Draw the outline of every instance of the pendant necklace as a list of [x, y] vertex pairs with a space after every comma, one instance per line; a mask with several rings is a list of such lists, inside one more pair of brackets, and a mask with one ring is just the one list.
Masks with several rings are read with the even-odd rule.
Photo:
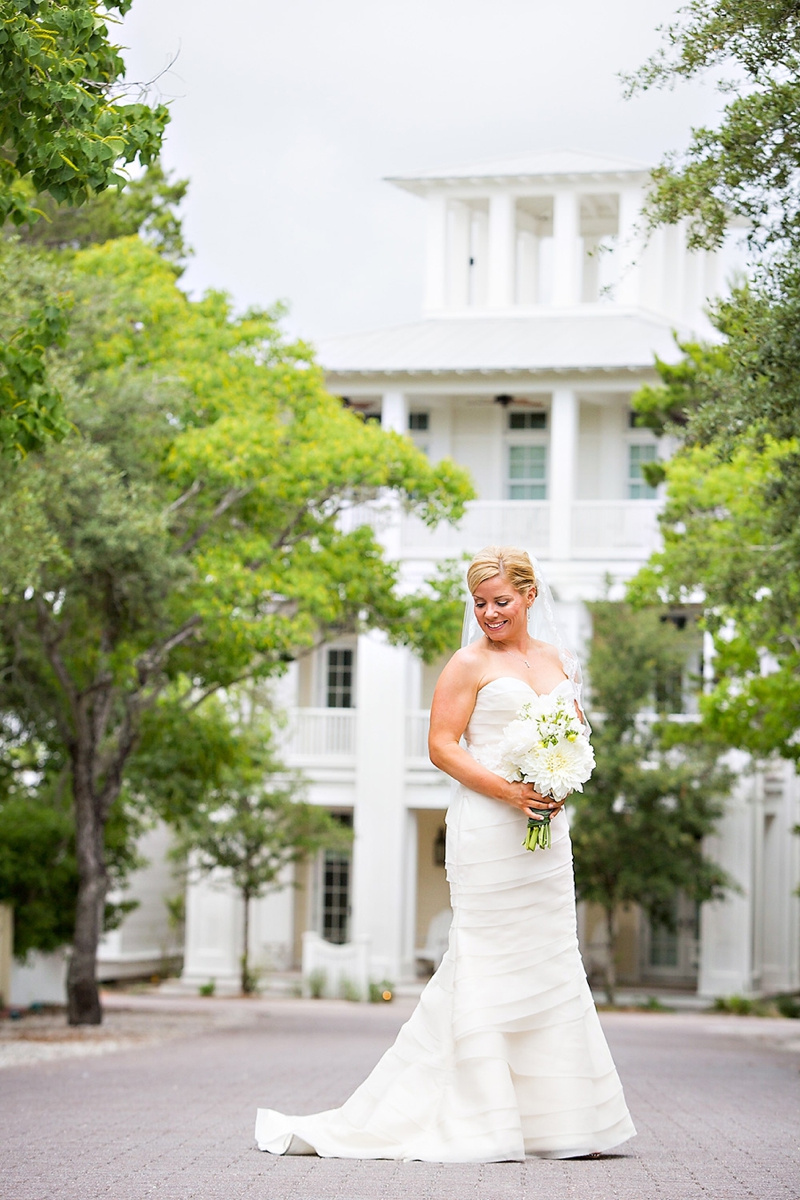
[[530, 665], [526, 658], [522, 656], [519, 652], [513, 650], [507, 647], [504, 647], [504, 652], [510, 653], [519, 658], [524, 664], [529, 671], [530, 669]]

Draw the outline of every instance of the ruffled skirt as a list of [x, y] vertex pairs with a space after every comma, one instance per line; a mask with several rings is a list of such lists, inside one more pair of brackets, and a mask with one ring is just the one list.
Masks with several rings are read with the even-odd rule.
[[532, 853], [523, 849], [525, 816], [507, 806], [461, 787], [447, 816], [447, 869], [454, 912], [447, 954], [426, 987], [413, 1014], [371, 1074], [341, 1108], [307, 1116], [287, 1116], [270, 1109], [259, 1109], [256, 1126], [258, 1148], [275, 1153], [316, 1153], [323, 1157], [410, 1159], [437, 1162], [485, 1162], [523, 1159], [527, 1155], [561, 1159], [612, 1149], [636, 1133], [589, 990], [578, 947], [571, 848], [565, 813], [553, 821], [551, 849]]

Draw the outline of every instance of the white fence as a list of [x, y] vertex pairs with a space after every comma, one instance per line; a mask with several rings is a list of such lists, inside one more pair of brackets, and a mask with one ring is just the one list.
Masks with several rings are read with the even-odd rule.
[[340, 945], [327, 942], [314, 931], [305, 931], [302, 936], [302, 970], [304, 994], [365, 1001], [369, 1000], [369, 939], [357, 939]]
[[442, 523], [432, 531], [418, 518], [408, 515], [402, 517], [401, 544], [403, 549], [426, 553], [437, 553], [441, 551], [475, 551], [485, 545], [496, 544], [535, 546], [539, 553], [546, 553], [549, 547], [549, 504], [545, 501], [474, 501], [467, 504], [464, 516], [457, 527]]
[[[312, 765], [327, 761], [333, 764], [352, 766], [355, 760], [356, 709], [296, 708], [292, 711], [284, 739], [284, 750], [294, 763]], [[413, 710], [406, 713], [405, 736], [405, 757], [416, 765], [430, 766], [428, 751], [429, 710]]]
[[291, 711], [285, 744], [286, 750], [293, 758], [312, 759], [328, 758], [342, 760], [353, 759], [355, 754], [355, 729], [356, 711], [352, 709], [314, 708], [299, 708]]
[[[405, 553], [428, 555], [474, 551], [488, 544], [533, 546], [538, 554], [546, 557], [550, 549], [550, 504], [546, 501], [500, 501], [473, 501], [467, 505], [464, 517], [457, 527], [443, 524], [431, 531], [417, 517], [407, 515], [402, 516], [401, 547]], [[579, 558], [630, 557], [645, 558], [659, 546], [658, 514], [662, 503], [656, 500], [588, 500], [574, 502], [572, 506], [572, 553]]]
[[662, 504], [657, 500], [598, 500], [574, 502], [572, 510], [572, 549], [580, 557], [602, 558], [610, 554], [637, 558], [647, 556], [658, 548], [660, 539], [658, 517]]
[[430, 714], [428, 710], [417, 710], [406, 713], [406, 744], [405, 753], [407, 759], [430, 765], [428, 753], [428, 736], [430, 720]]

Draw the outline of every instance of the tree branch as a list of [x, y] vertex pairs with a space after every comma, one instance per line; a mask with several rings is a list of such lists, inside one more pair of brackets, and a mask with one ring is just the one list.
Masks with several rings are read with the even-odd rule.
[[66, 695], [74, 716], [77, 710], [78, 698], [78, 693], [57, 648], [62, 636], [54, 627], [48, 609], [40, 595], [36, 593], [35, 598], [37, 617], [37, 627], [48, 659], [54, 672]]
[[235, 504], [254, 490], [255, 484], [245, 488], [231, 489], [222, 498], [212, 512], [210, 518], [199, 527], [178, 549], [177, 553], [182, 554], [187, 553], [193, 549], [216, 520]]
[[[233, 687], [240, 683], [244, 682], [252, 676], [253, 671], [249, 670], [235, 678], [224, 683], [218, 682], [208, 687], [201, 692], [199, 696], [186, 705], [187, 711], [193, 711], [201, 705], [204, 701], [223, 687], [228, 688]], [[192, 691], [187, 691], [181, 699], [180, 704], [192, 696]]]
[[161, 642], [151, 647], [136, 659], [136, 666], [141, 688], [146, 685], [152, 672], [160, 665], [171, 650], [185, 641], [202, 622], [202, 618], [196, 613], [183, 624], [177, 631]]
[[204, 483], [199, 479], [195, 479], [188, 490], [167, 506], [165, 513], [171, 513], [176, 511], [196, 495], [202, 488]]

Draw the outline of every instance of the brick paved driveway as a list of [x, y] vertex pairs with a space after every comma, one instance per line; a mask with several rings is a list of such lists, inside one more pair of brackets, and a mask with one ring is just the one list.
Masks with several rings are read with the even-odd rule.
[[303, 1112], [339, 1104], [371, 1068], [411, 1008], [407, 1001], [384, 1007], [306, 1001], [220, 1002], [219, 1012], [239, 1014], [215, 1028], [107, 1055], [12, 1067], [0, 1073], [0, 1191], [3, 1200], [146, 1200], [378, 1200], [744, 1200], [796, 1200], [800, 1195], [800, 1169], [796, 1149], [800, 1117], [800, 1027], [799, 1023], [685, 1014], [614, 1013], [602, 1017], [640, 1134], [618, 1154], [594, 1160], [475, 1166], [271, 1157], [253, 1149], [252, 1128], [257, 1104]]

